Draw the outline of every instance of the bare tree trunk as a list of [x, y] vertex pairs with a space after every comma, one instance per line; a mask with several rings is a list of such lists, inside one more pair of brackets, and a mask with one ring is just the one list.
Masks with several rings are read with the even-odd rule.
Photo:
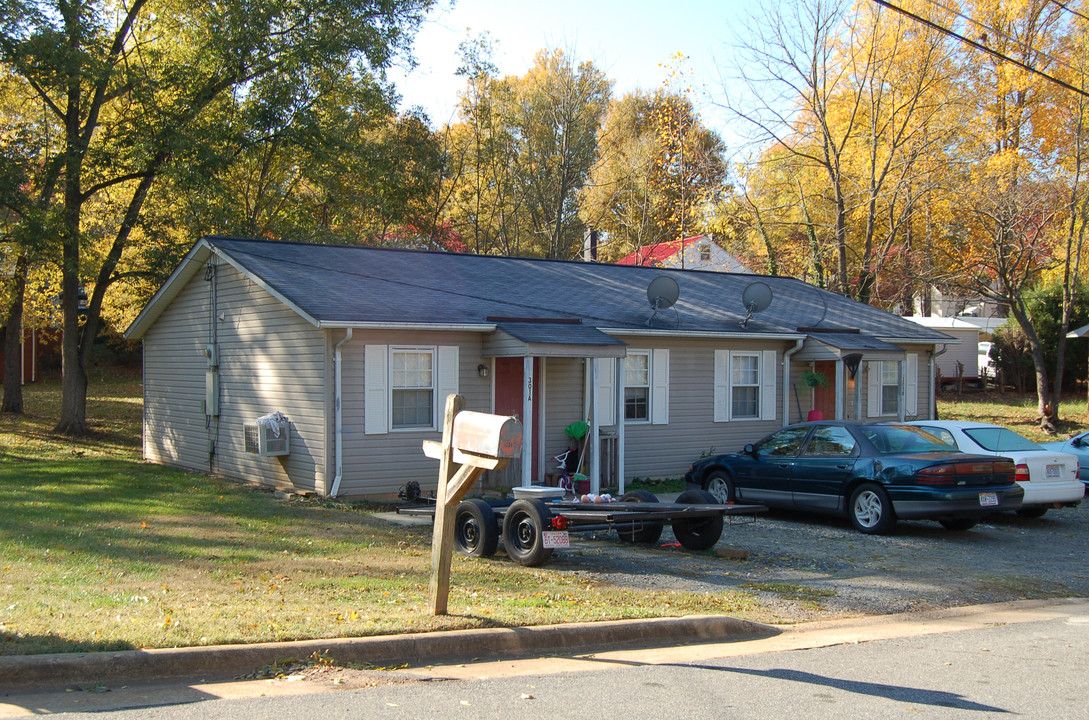
[[26, 254], [21, 254], [16, 263], [12, 300], [6, 322], [5, 347], [5, 374], [3, 402], [0, 411], [22, 414], [24, 410], [22, 387], [22, 350], [21, 343], [23, 312], [28, 264]]

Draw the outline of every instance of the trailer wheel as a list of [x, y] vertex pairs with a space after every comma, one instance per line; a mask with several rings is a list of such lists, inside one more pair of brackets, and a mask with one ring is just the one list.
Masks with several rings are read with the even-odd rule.
[[454, 549], [460, 555], [472, 557], [490, 557], [496, 553], [499, 539], [499, 526], [493, 508], [481, 499], [473, 498], [461, 501], [456, 508], [454, 524]]
[[[618, 536], [622, 541], [643, 544], [652, 544], [658, 541], [663, 530], [663, 522], [659, 520], [653, 521], [637, 521], [625, 529], [617, 529]], [[620, 502], [649, 503], [659, 503], [658, 497], [649, 491], [640, 489], [627, 492], [620, 498]]]
[[552, 549], [544, 547], [542, 532], [550, 528], [552, 512], [543, 501], [535, 499], [520, 499], [515, 501], [508, 507], [503, 520], [503, 541], [507, 555], [518, 564], [526, 566], [541, 565], [552, 553]]
[[[687, 518], [679, 517], [672, 519], [672, 529], [677, 539], [687, 550], [705, 550], [714, 546], [721, 537], [724, 523], [722, 514], [717, 513], [706, 517]], [[719, 504], [709, 492], [702, 490], [689, 490], [678, 496], [676, 503], [681, 504], [713, 505]]]

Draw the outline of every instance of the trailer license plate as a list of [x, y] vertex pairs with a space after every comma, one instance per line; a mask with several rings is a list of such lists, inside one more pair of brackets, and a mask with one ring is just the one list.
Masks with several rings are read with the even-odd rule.
[[542, 531], [543, 546], [546, 548], [566, 548], [570, 547], [569, 540], [569, 533], [566, 531]]
[[1060, 478], [1062, 475], [1062, 465], [1056, 464], [1050, 464], [1046, 466], [1046, 478]]
[[981, 492], [979, 495], [979, 501], [981, 506], [998, 506], [999, 503], [996, 492]]

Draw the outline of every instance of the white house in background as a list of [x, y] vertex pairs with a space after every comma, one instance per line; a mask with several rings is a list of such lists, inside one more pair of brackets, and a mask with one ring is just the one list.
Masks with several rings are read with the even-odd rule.
[[976, 380], [979, 375], [979, 361], [978, 356], [980, 328], [962, 318], [946, 317], [911, 316], [904, 318], [922, 326], [947, 335], [955, 339], [937, 352], [936, 365], [943, 379], [957, 378], [959, 362], [961, 369], [963, 379]]
[[645, 246], [618, 260], [615, 264], [677, 269], [704, 270], [748, 274], [752, 272], [746, 265], [716, 242], [713, 234], [706, 234], [673, 241], [669, 241]]
[[[520, 464], [484, 478], [485, 487], [508, 487], [541, 481], [570, 442], [563, 429], [576, 421], [589, 422], [586, 468], [594, 490], [635, 477], [679, 477], [694, 459], [710, 449], [737, 449], [818, 409], [827, 418], [879, 420], [929, 417], [933, 402], [934, 353], [954, 340], [941, 332], [789, 278], [535, 259], [209, 237], [199, 240], [125, 333], [144, 341], [144, 458], [154, 461], [326, 496], [392, 496], [410, 480], [429, 490], [436, 486], [437, 465], [422, 453], [421, 441], [439, 439], [446, 396], [458, 392], [472, 410], [520, 416], [524, 430]], [[741, 297], [759, 283], [773, 296], [767, 308], [747, 319]], [[680, 299], [653, 307], [647, 296], [652, 281], [676, 286]], [[827, 382], [810, 388], [807, 372], [820, 373]]]

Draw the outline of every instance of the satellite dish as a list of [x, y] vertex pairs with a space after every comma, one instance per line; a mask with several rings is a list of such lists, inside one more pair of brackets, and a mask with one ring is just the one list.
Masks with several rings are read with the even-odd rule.
[[659, 311], [673, 306], [678, 299], [680, 290], [677, 281], [671, 277], [663, 275], [652, 280], [647, 289], [647, 298], [653, 309], [651, 317], [645, 323], [648, 327]]
[[773, 294], [771, 289], [767, 284], [758, 281], [752, 283], [746, 287], [742, 294], [742, 303], [746, 310], [746, 318], [739, 324], [742, 328], [746, 327], [753, 314], [765, 310], [771, 303], [773, 299]]

